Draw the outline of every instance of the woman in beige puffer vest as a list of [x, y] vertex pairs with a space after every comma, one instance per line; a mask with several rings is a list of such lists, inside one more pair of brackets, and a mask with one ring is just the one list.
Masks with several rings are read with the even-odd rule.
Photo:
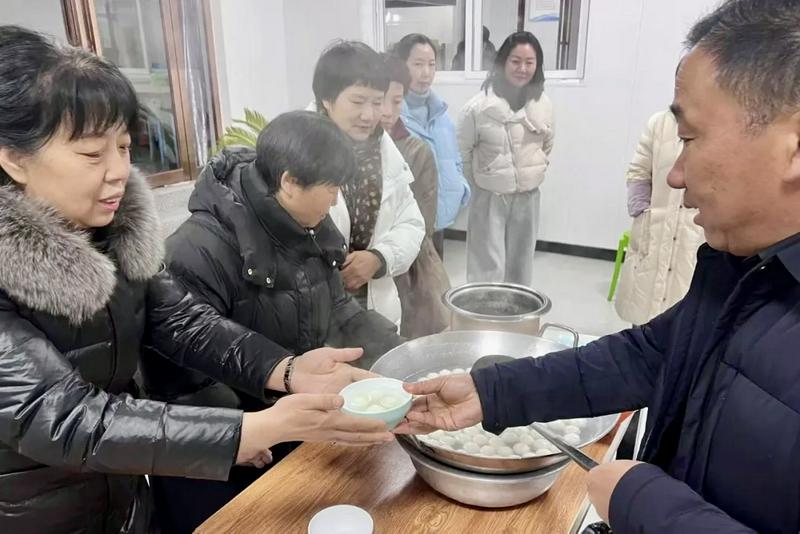
[[702, 228], [693, 223], [697, 210], [683, 207], [683, 191], [670, 188], [666, 179], [682, 149], [674, 115], [668, 110], [653, 115], [650, 119], [626, 175], [629, 193], [629, 212], [634, 220], [616, 302], [616, 309], [620, 317], [634, 324], [645, 324], [683, 298], [688, 290], [694, 272], [697, 249], [705, 240]]
[[506, 39], [497, 55], [494, 67], [481, 91], [466, 104], [460, 115], [457, 128], [465, 175], [473, 187], [473, 195], [470, 207], [467, 240], [467, 278], [469, 282], [508, 282], [531, 286], [534, 254], [537, 237], [539, 213], [539, 187], [544, 179], [554, 138], [553, 106], [544, 92], [543, 55], [539, 41], [529, 32], [517, 32]]

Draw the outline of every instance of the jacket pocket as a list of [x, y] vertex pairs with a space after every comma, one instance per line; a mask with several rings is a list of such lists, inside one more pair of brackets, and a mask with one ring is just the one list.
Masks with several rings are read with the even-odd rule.
[[495, 153], [494, 156], [488, 154], [481, 158], [481, 165], [474, 173], [475, 184], [486, 190], [497, 193], [509, 193], [515, 191], [514, 176], [514, 167], [512, 155], [510, 152]]
[[481, 164], [479, 171], [484, 174], [489, 175], [496, 173], [510, 166], [511, 162], [511, 154], [507, 151], [497, 151], [493, 149], [488, 149], [485, 154], [481, 154]]
[[629, 245], [629, 250], [641, 257], [648, 256], [650, 249], [650, 234], [651, 210], [647, 209], [634, 219], [631, 231], [631, 237]]

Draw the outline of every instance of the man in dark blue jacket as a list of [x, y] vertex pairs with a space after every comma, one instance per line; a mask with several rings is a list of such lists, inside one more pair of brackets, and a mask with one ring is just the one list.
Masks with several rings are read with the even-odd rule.
[[495, 433], [507, 427], [562, 418], [594, 416], [649, 406], [648, 426], [640, 461], [617, 461], [595, 468], [589, 475], [589, 498], [616, 533], [677, 533], [722, 532], [797, 533], [800, 528], [800, 0], [730, 0], [694, 26], [688, 37], [689, 51], [678, 72], [673, 106], [685, 148], [669, 176], [670, 186], [685, 189], [685, 205], [700, 208], [696, 222], [703, 226], [708, 244], [700, 248], [695, 277], [684, 300], [646, 325], [603, 338], [588, 346], [533, 359], [524, 359], [460, 375], [407, 386], [410, 392], [427, 396], [418, 400], [401, 432], [425, 431], [430, 426], [447, 429], [462, 428], [479, 422]]

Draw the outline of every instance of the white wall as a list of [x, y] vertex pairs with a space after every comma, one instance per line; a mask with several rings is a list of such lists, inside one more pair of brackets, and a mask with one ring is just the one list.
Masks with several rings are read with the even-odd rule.
[[61, 42], [67, 43], [66, 32], [62, 9], [60, 0], [3, 0], [0, 9], [0, 24], [14, 24], [51, 35]]
[[245, 107], [256, 109], [269, 118], [287, 109], [288, 99], [286, 48], [288, 44], [284, 18], [284, 0], [212, 0], [212, 20], [219, 81], [221, 88], [221, 110], [224, 124], [229, 124], [232, 119], [241, 118]]
[[356, 40], [364, 40], [361, 18], [365, 3], [361, 0], [338, 0], [334, 1], [316, 0], [286, 0], [284, 9], [287, 44], [286, 49], [286, 82], [288, 90], [288, 105], [290, 109], [305, 108], [313, 99], [312, 83], [315, 64], [321, 52], [337, 39]]
[[[626, 211], [625, 170], [649, 115], [667, 106], [671, 102], [673, 74], [682, 52], [682, 42], [692, 21], [715, 6], [718, 0], [675, 0], [668, 2], [638, 0], [610, 3], [595, 0], [591, 5], [585, 78], [579, 82], [549, 82], [545, 90], [555, 104], [557, 133], [552, 163], [543, 188], [540, 238], [548, 241], [615, 249], [619, 236], [631, 224]], [[272, 117], [282, 111], [305, 106], [311, 99], [312, 70], [319, 52], [336, 36], [373, 42], [371, 0], [259, 0], [216, 0], [219, 13], [215, 18], [215, 31], [223, 30], [224, 58], [220, 70], [225, 72], [230, 111], [249, 105]], [[481, 80], [450, 82], [442, 77], [434, 89], [448, 101], [453, 118], [479, 87]], [[464, 229], [463, 215], [456, 226]]]
[[365, 24], [365, 6], [371, 5], [370, 0], [339, 0], [329, 2], [324, 0], [212, 0], [212, 26], [215, 39], [223, 121], [226, 126], [233, 119], [241, 116], [243, 107], [255, 108], [269, 118], [291, 109], [304, 108], [312, 99], [311, 85], [314, 65], [321, 52], [336, 38], [363, 39], [371, 25], [371, 19]]
[[[670, 87], [666, 98], [672, 99], [672, 87], [675, 71], [682, 55], [684, 39], [688, 30], [697, 19], [711, 11], [719, 2], [715, 0], [704, 0], [698, 1], [682, 0], [674, 3], [658, 2], [648, 2], [643, 5], [643, 22], [641, 30], [643, 37], [638, 41], [637, 52], [636, 76], [631, 98], [631, 113], [635, 116], [647, 116], [652, 106], [652, 95], [663, 95], [665, 85]], [[631, 131], [631, 135], [638, 135], [638, 132]], [[668, 39], [670, 44], [665, 46]]]

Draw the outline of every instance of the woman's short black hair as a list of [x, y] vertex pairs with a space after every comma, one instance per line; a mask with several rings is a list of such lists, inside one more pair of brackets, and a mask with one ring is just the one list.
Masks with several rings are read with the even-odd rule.
[[388, 73], [390, 82], [397, 82], [404, 86], [404, 93], [408, 92], [411, 82], [411, 76], [405, 60], [392, 53], [384, 53], [382, 55], [387, 73]]
[[279, 190], [281, 177], [285, 171], [295, 178], [302, 187], [307, 188], [317, 185], [331, 185], [340, 186], [350, 181], [356, 175], [357, 167], [352, 143], [348, 136], [344, 133], [326, 116], [308, 111], [291, 111], [278, 116], [259, 134], [256, 150], [256, 167], [264, 178], [271, 192], [275, 193]]
[[514, 48], [519, 45], [530, 45], [533, 49], [536, 55], [537, 65], [536, 70], [531, 80], [527, 85], [531, 97], [538, 100], [543, 92], [545, 83], [543, 50], [539, 41], [532, 33], [525, 31], [520, 31], [512, 34], [504, 41], [496, 55], [492, 69], [482, 87], [486, 92], [491, 87], [499, 80], [505, 80], [505, 64]]
[[428, 37], [422, 34], [416, 33], [405, 35], [398, 43], [396, 43], [392, 50], [394, 54], [398, 56], [405, 61], [407, 61], [410, 55], [411, 51], [415, 45], [427, 45], [431, 47], [436, 58], [437, 52], [436, 47], [433, 41]]
[[[132, 84], [116, 66], [85, 50], [56, 44], [39, 33], [16, 26], [0, 25], [0, 146], [26, 153], [35, 152], [48, 142], [61, 128], [65, 128], [70, 138], [75, 140], [85, 136], [102, 134], [114, 127], [124, 124], [132, 134], [138, 123], [139, 114], [139, 102]], [[0, 183], [10, 183], [10, 177], [0, 168]]]
[[353, 86], [364, 86], [384, 92], [388, 89], [389, 81], [380, 55], [366, 44], [355, 41], [337, 41], [326, 49], [321, 55], [317, 62], [313, 78], [312, 87], [319, 111], [323, 110], [322, 101], [334, 102], [346, 88]]

